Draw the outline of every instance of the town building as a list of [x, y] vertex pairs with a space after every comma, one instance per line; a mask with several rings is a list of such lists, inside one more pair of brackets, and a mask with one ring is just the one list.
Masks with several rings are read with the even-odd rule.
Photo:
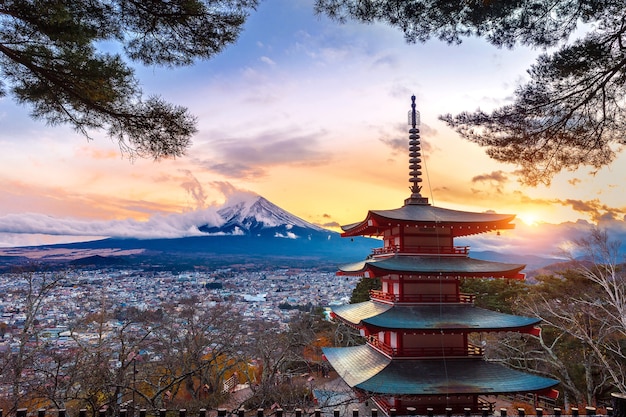
[[522, 280], [525, 265], [486, 261], [470, 258], [468, 247], [454, 246], [454, 238], [513, 228], [514, 215], [457, 211], [433, 206], [421, 194], [421, 154], [418, 117], [413, 96], [409, 120], [409, 152], [411, 195], [400, 208], [388, 210], [370, 210], [363, 221], [342, 227], [344, 237], [373, 236], [382, 238], [383, 246], [374, 250], [365, 260], [342, 266], [337, 274], [381, 279], [382, 289], [371, 291], [369, 301], [335, 307], [332, 314], [335, 318], [357, 329], [366, 340], [364, 346], [324, 348], [324, 355], [343, 380], [364, 400], [373, 401], [379, 409], [387, 413], [394, 408], [398, 414], [443, 414], [482, 413], [481, 397], [488, 395], [525, 393], [552, 394], [557, 380], [514, 370], [503, 365], [485, 360], [482, 346], [473, 344], [470, 336], [487, 332], [515, 332], [537, 334], [539, 319], [500, 313], [476, 307], [473, 295], [460, 293], [460, 279], [485, 278]]

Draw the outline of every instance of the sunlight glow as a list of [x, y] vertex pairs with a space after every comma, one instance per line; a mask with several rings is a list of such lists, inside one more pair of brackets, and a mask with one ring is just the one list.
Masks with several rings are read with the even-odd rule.
[[539, 222], [537, 216], [532, 213], [521, 213], [516, 215], [516, 217], [520, 219], [523, 223], [529, 226], [536, 226]]

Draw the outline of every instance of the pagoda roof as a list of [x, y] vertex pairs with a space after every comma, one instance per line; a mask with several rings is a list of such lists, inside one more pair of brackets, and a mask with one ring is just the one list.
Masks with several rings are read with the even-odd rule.
[[374, 393], [396, 395], [452, 395], [521, 393], [543, 391], [556, 385], [560, 382], [553, 379], [525, 373], [508, 368], [503, 365], [473, 358], [451, 359], [399, 359], [391, 359], [367, 345], [339, 348], [324, 348], [323, 353], [332, 366], [350, 387]]
[[526, 266], [522, 264], [512, 264], [475, 259], [463, 256], [429, 256], [397, 255], [386, 257], [372, 257], [361, 261], [343, 265], [339, 267], [339, 274], [352, 275], [360, 275], [370, 271], [372, 276], [379, 276], [394, 272], [398, 273], [431, 274], [440, 274], [462, 276], [506, 278], [512, 278], [523, 279], [524, 275], [519, 272]]
[[373, 235], [378, 235], [383, 231], [398, 224], [415, 224], [434, 227], [451, 227], [453, 236], [464, 236], [502, 229], [511, 229], [515, 226], [510, 223], [516, 216], [512, 214], [500, 214], [489, 212], [478, 213], [448, 209], [433, 206], [429, 204], [406, 204], [400, 208], [388, 210], [370, 210], [364, 220], [360, 222], [342, 226], [342, 236]]
[[332, 312], [343, 320], [354, 325], [363, 324], [383, 329], [395, 329], [425, 331], [437, 331], [441, 330], [456, 331], [503, 331], [527, 328], [531, 328], [542, 320], [535, 318], [512, 315], [479, 308], [471, 304], [455, 304], [435, 305], [431, 304], [417, 305], [394, 305], [371, 301], [334, 307]]

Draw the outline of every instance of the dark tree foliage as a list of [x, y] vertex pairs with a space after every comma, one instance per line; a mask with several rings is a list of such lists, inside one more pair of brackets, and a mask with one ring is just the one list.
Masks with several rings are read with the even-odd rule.
[[528, 286], [525, 282], [521, 281], [501, 279], [488, 279], [468, 278], [460, 280], [460, 288], [463, 293], [473, 294], [476, 296], [475, 305], [478, 307], [509, 314], [513, 314], [514, 309], [514, 305], [518, 298], [524, 295], [528, 292]]
[[351, 295], [350, 302], [352, 304], [354, 304], [370, 300], [370, 290], [379, 290], [383, 287], [380, 278], [366, 278], [364, 277], [358, 282], [353, 291]]
[[[256, 7], [257, 0], [213, 0], [133, 1], [120, 0], [104, 1], [55, 0], [5, 0], [0, 3], [0, 96], [11, 93], [18, 103], [30, 106], [32, 117], [45, 120], [51, 125], [68, 124], [88, 137], [91, 130], [106, 130], [109, 136], [118, 141], [122, 150], [132, 156], [159, 158], [182, 155], [190, 143], [191, 137], [196, 131], [195, 117], [189, 114], [186, 108], [170, 104], [158, 97], [142, 98], [142, 93], [129, 62], [170, 67], [190, 65], [197, 59], [206, 59], [218, 53], [237, 39], [248, 12]], [[120, 54], [104, 52], [103, 48], [119, 50]]]
[[[340, 21], [351, 19], [363, 22], [383, 22], [402, 30], [408, 42], [425, 41], [433, 37], [452, 44], [459, 44], [465, 37], [478, 36], [499, 47], [530, 46], [540, 48], [552, 48], [553, 52], [542, 54], [529, 70], [530, 82], [515, 89], [513, 102], [488, 113], [480, 110], [453, 115], [442, 115], [441, 119], [467, 139], [485, 147], [489, 156], [499, 161], [517, 164], [522, 182], [529, 184], [548, 183], [556, 173], [586, 165], [597, 169], [614, 161], [616, 148], [625, 143], [626, 43], [626, 3], [622, 0], [538, 0], [466, 1], [460, 2], [437, 0], [316, 0], [316, 10]], [[571, 35], [583, 33], [580, 38], [569, 40]]]

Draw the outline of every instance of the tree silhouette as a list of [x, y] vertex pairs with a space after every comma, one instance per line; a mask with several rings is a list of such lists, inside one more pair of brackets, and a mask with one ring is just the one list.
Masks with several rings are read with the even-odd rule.
[[210, 58], [236, 40], [249, 11], [256, 6], [258, 0], [226, 0], [217, 2], [197, 0], [151, 1], [50, 1], [7, 0], [0, 3], [0, 96], [11, 93], [19, 104], [30, 105], [33, 118], [46, 120], [50, 125], [67, 124], [88, 137], [91, 130], [105, 130], [110, 137], [117, 140], [122, 150], [132, 156], [160, 158], [181, 156], [189, 145], [192, 135], [196, 132], [195, 119], [184, 107], [173, 105], [156, 96], [144, 99], [130, 62], [171, 67], [190, 65], [196, 60]]
[[520, 179], [527, 184], [549, 183], [555, 174], [564, 170], [574, 170], [583, 165], [598, 169], [614, 160], [616, 149], [626, 142], [624, 132], [626, 116], [624, 105], [626, 97], [626, 3], [618, 0], [565, 1], [537, 0], [472, 1], [454, 2], [434, 0], [383, 1], [365, 0], [316, 0], [316, 10], [340, 21], [351, 19], [366, 23], [382, 22], [402, 30], [408, 42], [424, 42], [431, 38], [436, 38], [451, 44], [460, 44], [464, 38], [478, 36], [499, 47], [512, 48], [519, 44], [554, 51], [542, 54], [528, 72], [531, 80], [515, 89], [513, 102], [489, 112], [480, 110], [464, 112], [458, 115], [445, 114], [440, 118], [465, 138], [486, 148], [487, 154], [494, 159], [519, 166]]

